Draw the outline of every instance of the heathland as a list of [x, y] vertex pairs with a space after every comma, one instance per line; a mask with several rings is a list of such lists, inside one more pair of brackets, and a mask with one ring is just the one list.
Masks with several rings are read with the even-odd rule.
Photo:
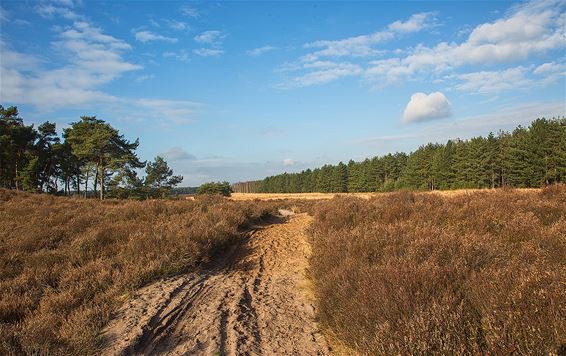
[[82, 355], [147, 353], [212, 354], [325, 354], [331, 352], [351, 354], [566, 354], [566, 139], [566, 119], [537, 119], [527, 128], [518, 127], [514, 132], [423, 146], [410, 154], [400, 153], [277, 176], [231, 186], [226, 182], [203, 184], [189, 200], [169, 200], [172, 188], [181, 182], [161, 156], [144, 163], [137, 157], [138, 140], [129, 141], [106, 121], [85, 115], [58, 134], [55, 124], [25, 125], [15, 107], [0, 108], [0, 189], [0, 210], [0, 354]]
[[311, 260], [312, 276], [317, 290], [320, 320], [331, 336], [348, 350], [366, 354], [502, 354], [563, 354], [566, 350], [566, 201], [566, 187], [555, 186], [536, 192], [518, 192], [514, 190], [482, 191], [445, 197], [438, 195], [404, 192], [364, 199], [342, 197], [317, 204], [311, 229], [313, 254]]
[[140, 202], [132, 201], [81, 199], [0, 190], [0, 302], [0, 354], [96, 354], [102, 328], [110, 320], [112, 313], [133, 291], [159, 278], [189, 271], [211, 259], [215, 255], [240, 239], [247, 226], [274, 212], [277, 203], [258, 202], [248, 203], [231, 201], [213, 197], [190, 202], [158, 200]]
[[[566, 187], [557, 185], [538, 190], [501, 189], [445, 194], [398, 192], [364, 197], [344, 196], [323, 200], [232, 201], [228, 198], [206, 197], [184, 201], [151, 200], [142, 202], [119, 200], [100, 201], [0, 190], [0, 351], [9, 354], [96, 354], [108, 347], [106, 329], [122, 325], [134, 336], [124, 350], [192, 350], [196, 353], [270, 350], [274, 352], [300, 354], [300, 334], [319, 335], [304, 346], [323, 354], [327, 343], [336, 354], [560, 354], [566, 348]], [[303, 213], [272, 220], [280, 207]], [[196, 335], [190, 340], [182, 335]]]

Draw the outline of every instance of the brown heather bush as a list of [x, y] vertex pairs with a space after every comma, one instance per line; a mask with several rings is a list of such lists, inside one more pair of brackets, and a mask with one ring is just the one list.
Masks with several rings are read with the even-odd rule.
[[96, 354], [101, 330], [116, 309], [134, 290], [159, 278], [189, 270], [210, 259], [213, 254], [237, 239], [247, 224], [274, 210], [275, 202], [235, 202], [213, 197], [190, 201], [100, 201], [65, 198], [0, 190], [0, 354]]
[[390, 355], [458, 354], [531, 355], [561, 354], [566, 352], [566, 185], [537, 191], [523, 192], [513, 191], [481, 192], [450, 197], [402, 192], [365, 200], [354, 198], [336, 198], [318, 205], [311, 231], [313, 244], [312, 271], [319, 300], [319, 315], [326, 329], [337, 338], [337, 342], [363, 354]]

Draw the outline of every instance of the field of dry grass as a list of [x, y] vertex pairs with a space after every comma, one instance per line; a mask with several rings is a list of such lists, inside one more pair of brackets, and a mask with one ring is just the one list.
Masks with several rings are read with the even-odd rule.
[[[332, 199], [335, 197], [354, 197], [366, 199], [387, 195], [398, 194], [394, 192], [390, 193], [379, 192], [375, 193], [368, 192], [370, 193], [232, 193], [231, 199], [237, 201], [264, 200], [325, 200]], [[478, 192], [494, 193], [498, 190], [486, 189], [460, 189], [458, 190], [439, 190], [424, 192], [420, 192], [417, 194], [429, 194], [443, 196], [451, 196], [471, 194]], [[536, 188], [529, 189], [515, 189], [515, 193], [526, 193], [541, 190]]]
[[193, 270], [237, 240], [250, 223], [282, 207], [314, 214], [314, 221], [309, 230], [312, 247], [310, 271], [319, 305], [317, 312], [326, 332], [342, 350], [365, 354], [547, 354], [566, 352], [566, 191], [566, 187], [555, 186], [542, 190], [493, 190], [420, 193], [402, 192], [337, 196], [333, 194], [234, 194], [233, 200], [205, 196], [193, 201], [102, 201], [65, 198], [0, 190], [0, 354], [98, 354], [102, 330], [120, 306], [140, 288], [163, 277]]
[[566, 186], [548, 188], [542, 191], [524, 191], [504, 190], [447, 196], [404, 192], [377, 196], [367, 200], [345, 197], [318, 203], [311, 231], [313, 253], [310, 261], [319, 303], [319, 316], [327, 332], [341, 348], [364, 354], [519, 354], [564, 354], [566, 350], [566, 210]]
[[100, 201], [65, 198], [0, 190], [0, 301], [0, 354], [96, 354], [100, 331], [120, 304], [135, 290], [159, 278], [192, 269], [238, 238], [249, 222], [275, 210], [276, 203], [264, 202], [258, 203], [234, 202], [219, 198], [205, 198], [194, 201]]

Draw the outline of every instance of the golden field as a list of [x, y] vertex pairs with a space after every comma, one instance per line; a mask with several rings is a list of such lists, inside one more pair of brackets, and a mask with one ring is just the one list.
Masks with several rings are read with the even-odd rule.
[[[392, 194], [396, 194], [396, 192], [385, 193], [383, 192], [371, 192], [367, 193], [232, 193], [230, 199], [237, 201], [262, 200], [325, 200], [332, 199], [335, 197], [353, 197], [367, 199], [374, 197]], [[457, 190], [440, 190], [420, 192], [415, 194], [430, 194], [442, 196], [453, 196], [471, 194], [478, 192], [483, 192], [492, 193], [500, 190], [490, 189], [461, 189]], [[513, 189], [514, 192], [519, 193], [523, 193], [537, 191], [541, 190], [537, 188], [531, 188], [527, 189]]]

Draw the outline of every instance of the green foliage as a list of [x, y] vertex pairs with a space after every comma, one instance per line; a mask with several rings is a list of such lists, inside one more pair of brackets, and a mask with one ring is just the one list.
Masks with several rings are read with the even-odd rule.
[[[82, 116], [80, 121], [71, 123], [71, 127], [65, 130], [64, 136], [66, 140], [71, 146], [72, 153], [80, 160], [86, 163], [85, 166], [86, 170], [94, 170], [95, 175], [94, 180], [94, 188], [96, 193], [97, 184], [100, 186], [100, 198], [103, 199], [105, 186], [107, 185], [107, 180], [113, 173], [134, 168], [141, 168], [145, 166], [145, 163], [140, 162], [135, 152], [139, 144], [139, 139], [132, 143], [126, 140], [123, 135], [120, 135], [118, 130], [114, 128], [109, 124], [95, 117]], [[88, 174], [84, 185], [88, 184]]]
[[[94, 188], [94, 194], [102, 199], [107, 195], [117, 198], [144, 199], [148, 197], [167, 197], [171, 189], [182, 181], [182, 176], [175, 176], [163, 158], [157, 156], [155, 161], [147, 165], [139, 160], [135, 151], [139, 145], [139, 140], [130, 142], [116, 129], [104, 121], [92, 116], [82, 116], [79, 121], [71, 123], [63, 132], [63, 142], [57, 134], [56, 125], [50, 122], [42, 123], [36, 130], [32, 125], [26, 126], [20, 117], [16, 107], [3, 108], [0, 104], [0, 188], [5, 188], [35, 192], [44, 192], [69, 195], [74, 191], [79, 195], [83, 184], [85, 198], [90, 188]], [[136, 170], [146, 167], [146, 179], [138, 178]]]
[[22, 189], [22, 180], [26, 179], [26, 184], [33, 184], [31, 177], [26, 177], [22, 171], [27, 166], [34, 155], [34, 151], [37, 132], [32, 125], [28, 126], [24, 125], [23, 121], [19, 116], [17, 108], [12, 106], [6, 109], [0, 104], [0, 183], [2, 187]]
[[337, 165], [325, 165], [320, 168], [306, 170], [299, 173], [286, 173], [265, 178], [260, 184], [254, 184], [256, 191], [270, 193], [326, 192], [384, 192], [399, 189], [426, 190], [472, 188], [525, 187], [538, 187], [566, 181], [566, 119], [541, 119], [536, 120], [527, 128], [519, 127], [511, 133], [501, 132], [497, 135], [491, 133], [486, 137], [475, 137], [468, 140], [450, 140], [445, 144], [431, 144], [423, 145], [410, 154], [398, 153], [367, 159], [361, 162], [349, 161], [347, 165], [341, 162]]
[[146, 167], [146, 172], [145, 185], [149, 190], [150, 196], [154, 197], [158, 196], [163, 198], [169, 195], [172, 188], [177, 185], [183, 180], [183, 176], [174, 176], [172, 169], [170, 169], [166, 161], [158, 155], [153, 162], [149, 162]]
[[200, 186], [197, 190], [197, 194], [202, 195], [206, 194], [211, 195], [215, 195], [230, 196], [232, 192], [232, 188], [228, 182], [208, 182], [210, 183], [205, 183]]

